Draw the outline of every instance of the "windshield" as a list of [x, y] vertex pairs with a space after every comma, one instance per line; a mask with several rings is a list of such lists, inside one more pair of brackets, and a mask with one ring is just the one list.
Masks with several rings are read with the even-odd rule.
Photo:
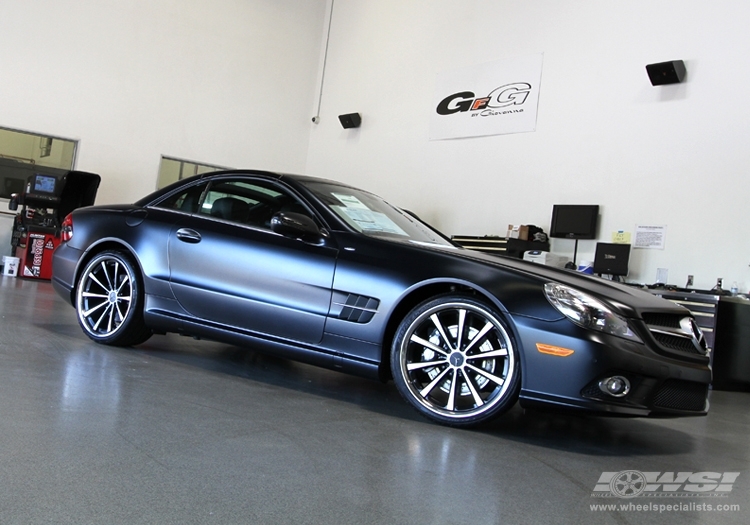
[[375, 195], [349, 187], [328, 183], [311, 181], [304, 183], [316, 196], [353, 229], [366, 235], [416, 243], [424, 243], [449, 247], [453, 246], [445, 237], [408, 213], [392, 206], [385, 201]]

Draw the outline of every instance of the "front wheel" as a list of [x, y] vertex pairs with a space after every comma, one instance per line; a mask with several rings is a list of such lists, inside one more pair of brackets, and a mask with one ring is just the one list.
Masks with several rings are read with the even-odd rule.
[[147, 328], [143, 319], [143, 303], [142, 288], [135, 265], [128, 256], [118, 251], [110, 250], [98, 254], [86, 265], [76, 286], [76, 308], [80, 325], [88, 337], [97, 342], [110, 345], [129, 346], [141, 343], [150, 337], [151, 331]]
[[511, 335], [501, 316], [484, 303], [465, 295], [446, 295], [422, 303], [409, 313], [400, 324], [392, 347], [391, 364], [395, 383], [402, 396], [422, 414], [436, 422], [453, 426], [468, 427], [489, 421], [512, 407], [517, 398], [520, 387], [520, 362]]

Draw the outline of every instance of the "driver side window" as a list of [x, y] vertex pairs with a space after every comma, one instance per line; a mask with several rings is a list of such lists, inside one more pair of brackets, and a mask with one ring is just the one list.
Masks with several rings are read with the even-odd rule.
[[182, 191], [176, 193], [167, 198], [156, 205], [157, 207], [167, 209], [179, 211], [192, 214], [197, 212], [201, 196], [206, 187], [206, 183], [193, 185]]
[[229, 221], [266, 229], [270, 229], [271, 218], [279, 211], [290, 211], [293, 207], [297, 212], [308, 213], [303, 205], [296, 199], [280, 188], [266, 181], [253, 181], [245, 180], [225, 180], [215, 181], [209, 186], [198, 213]]

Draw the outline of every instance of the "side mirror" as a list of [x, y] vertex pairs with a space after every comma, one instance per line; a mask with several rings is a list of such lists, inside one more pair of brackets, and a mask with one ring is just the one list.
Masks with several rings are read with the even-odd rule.
[[8, 209], [12, 211], [16, 211], [18, 209], [19, 201], [19, 194], [17, 193], [12, 193], [8, 205]]
[[322, 243], [324, 235], [321, 230], [315, 222], [308, 216], [303, 214], [291, 212], [278, 212], [272, 217], [270, 226], [272, 231], [281, 235], [288, 237], [298, 238], [309, 242]]

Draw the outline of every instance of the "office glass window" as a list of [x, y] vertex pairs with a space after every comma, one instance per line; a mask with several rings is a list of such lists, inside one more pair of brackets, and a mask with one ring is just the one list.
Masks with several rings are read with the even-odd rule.
[[37, 171], [62, 174], [73, 169], [78, 141], [41, 134], [0, 127], [0, 198], [10, 199], [11, 194], [23, 192], [27, 179]]

